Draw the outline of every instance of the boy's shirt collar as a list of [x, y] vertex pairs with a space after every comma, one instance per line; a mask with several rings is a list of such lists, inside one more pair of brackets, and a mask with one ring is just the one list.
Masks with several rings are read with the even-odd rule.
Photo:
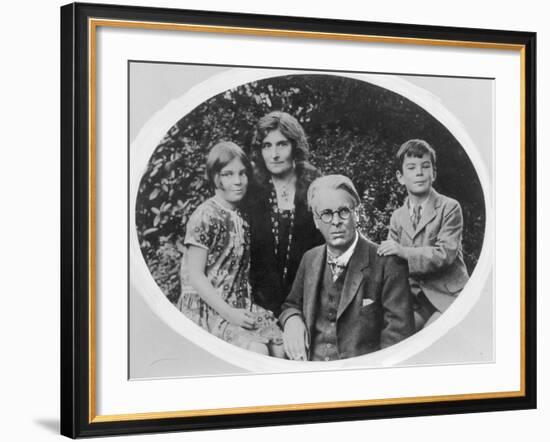
[[[410, 199], [408, 197], [407, 199], [407, 204], [409, 215], [412, 218], [414, 215], [414, 211], [415, 205], [411, 203]], [[421, 214], [424, 214], [429, 198], [430, 200], [430, 195], [421, 203], [420, 204], [421, 210]]]

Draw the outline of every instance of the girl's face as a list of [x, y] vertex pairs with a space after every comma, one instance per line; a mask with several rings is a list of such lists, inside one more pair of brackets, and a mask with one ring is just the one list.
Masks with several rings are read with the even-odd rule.
[[223, 167], [217, 175], [215, 180], [217, 189], [216, 192], [219, 196], [231, 204], [235, 204], [241, 201], [245, 196], [248, 184], [247, 170], [240, 158], [236, 157], [224, 167]]
[[292, 147], [291, 141], [287, 138], [277, 129], [276, 129], [269, 132], [262, 142], [262, 155], [266, 168], [272, 175], [279, 176], [284, 176], [293, 168]]

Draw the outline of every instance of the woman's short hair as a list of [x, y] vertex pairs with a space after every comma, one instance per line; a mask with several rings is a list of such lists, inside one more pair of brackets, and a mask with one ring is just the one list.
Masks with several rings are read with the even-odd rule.
[[308, 189], [307, 200], [309, 209], [313, 211], [314, 203], [318, 195], [324, 191], [332, 189], [333, 190], [341, 189], [347, 192], [352, 198], [354, 202], [354, 208], [358, 207], [360, 203], [360, 197], [355, 187], [352, 182], [348, 177], [341, 175], [327, 175], [318, 178], [313, 181]]
[[302, 126], [295, 117], [285, 112], [279, 111], [274, 111], [267, 114], [258, 121], [256, 125], [253, 141], [253, 152], [255, 161], [260, 160], [260, 163], [263, 164], [263, 157], [261, 156], [262, 142], [271, 131], [278, 130], [291, 142], [292, 148], [292, 158], [297, 162], [302, 162], [307, 161], [309, 154], [309, 147], [306, 135]]
[[247, 176], [250, 178], [251, 174], [251, 163], [241, 147], [230, 141], [220, 141], [211, 148], [208, 154], [206, 162], [206, 173], [208, 180], [218, 188], [220, 183], [216, 181], [216, 177], [224, 167], [228, 164], [235, 158], [239, 158], [246, 169]]
[[431, 159], [433, 169], [436, 170], [436, 153], [429, 143], [424, 140], [420, 139], [411, 139], [402, 144], [399, 149], [396, 155], [396, 169], [403, 173], [403, 164], [405, 157], [413, 157], [420, 158], [424, 156], [425, 154], [429, 154]]

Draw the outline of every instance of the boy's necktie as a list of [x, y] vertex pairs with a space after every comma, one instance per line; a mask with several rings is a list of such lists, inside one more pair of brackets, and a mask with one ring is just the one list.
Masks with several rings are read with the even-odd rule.
[[416, 230], [421, 218], [421, 212], [422, 206], [419, 204], [417, 204], [417, 205], [413, 207], [413, 217], [412, 221], [413, 229]]

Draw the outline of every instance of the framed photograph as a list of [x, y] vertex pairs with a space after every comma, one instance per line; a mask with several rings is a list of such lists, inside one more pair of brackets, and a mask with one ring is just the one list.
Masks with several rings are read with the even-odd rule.
[[72, 3], [61, 8], [61, 433], [71, 437], [226, 428], [536, 408], [536, 200], [535, 85], [536, 37], [534, 33]]

